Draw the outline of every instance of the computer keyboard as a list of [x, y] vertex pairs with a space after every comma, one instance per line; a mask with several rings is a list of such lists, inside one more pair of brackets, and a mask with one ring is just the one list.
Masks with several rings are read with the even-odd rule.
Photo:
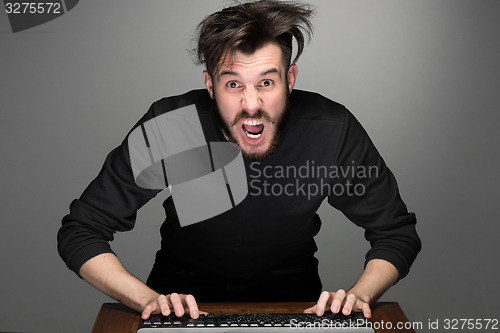
[[193, 319], [186, 315], [182, 317], [157, 315], [153, 315], [147, 320], [141, 320], [138, 331], [138, 333], [201, 333], [205, 332], [216, 333], [246, 333], [273, 332], [271, 333], [309, 332], [317, 330], [329, 332], [353, 332], [374, 333], [371, 323], [363, 317], [362, 313], [353, 313], [347, 316], [340, 314], [327, 313], [320, 317], [314, 314], [242, 314], [202, 315], [197, 319]]

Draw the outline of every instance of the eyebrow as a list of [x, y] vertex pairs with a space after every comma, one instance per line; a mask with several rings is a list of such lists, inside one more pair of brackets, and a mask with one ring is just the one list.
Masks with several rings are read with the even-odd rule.
[[233, 71], [232, 71], [226, 70], [228, 71], [224, 71], [220, 73], [219, 72], [219, 77], [221, 77], [225, 75], [238, 76], [239, 76], [239, 74]]
[[[219, 75], [219, 78], [225, 75], [235, 76], [239, 76], [239, 73], [229, 70], [224, 70], [226, 71], [222, 71]], [[260, 76], [265, 76], [272, 73], [276, 73], [279, 75], [280, 73], [278, 69], [276, 68], [272, 68], [260, 74]]]

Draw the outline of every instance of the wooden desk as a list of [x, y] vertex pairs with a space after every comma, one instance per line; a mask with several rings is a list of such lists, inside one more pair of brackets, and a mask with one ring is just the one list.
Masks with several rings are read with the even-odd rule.
[[[102, 305], [95, 322], [92, 333], [136, 333], [140, 318], [138, 313], [118, 303], [106, 303]], [[215, 314], [248, 313], [302, 313], [304, 309], [314, 305], [314, 303], [304, 302], [262, 303], [199, 303], [200, 310]], [[402, 332], [415, 333], [413, 329], [399, 330], [395, 329], [398, 323], [405, 323], [409, 321], [398, 304], [393, 302], [378, 302], [372, 309], [372, 317], [370, 320], [375, 323], [388, 322], [392, 324], [393, 329], [379, 329], [374, 325], [376, 333]]]

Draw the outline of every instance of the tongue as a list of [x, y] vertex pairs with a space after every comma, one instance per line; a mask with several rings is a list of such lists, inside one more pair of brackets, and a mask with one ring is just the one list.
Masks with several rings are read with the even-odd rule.
[[265, 125], [261, 124], [259, 125], [243, 125], [244, 128], [248, 133], [253, 134], [259, 134], [263, 132], [264, 126]]

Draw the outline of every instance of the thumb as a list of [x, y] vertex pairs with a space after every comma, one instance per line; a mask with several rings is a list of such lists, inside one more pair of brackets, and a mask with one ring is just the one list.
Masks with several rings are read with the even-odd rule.
[[309, 308], [305, 309], [303, 313], [314, 314], [316, 313], [316, 310], [317, 306], [315, 305]]

